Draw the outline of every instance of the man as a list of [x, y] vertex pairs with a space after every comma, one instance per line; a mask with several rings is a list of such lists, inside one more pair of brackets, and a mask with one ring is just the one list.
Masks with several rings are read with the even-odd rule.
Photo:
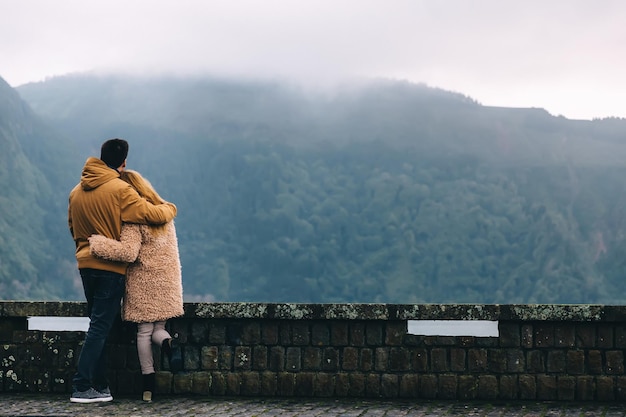
[[86, 298], [90, 323], [78, 361], [77, 371], [72, 382], [71, 402], [88, 403], [109, 401], [113, 399], [111, 395], [106, 376], [106, 364], [105, 343], [114, 321], [120, 310], [120, 303], [124, 292], [127, 263], [110, 261], [93, 257], [90, 252], [88, 239], [93, 233], [119, 240], [123, 222], [145, 224], [163, 224], [173, 220], [177, 211], [176, 206], [170, 203], [154, 205], [141, 198], [131, 186], [120, 178], [120, 173], [125, 168], [128, 151], [128, 144], [125, 140], [116, 138], [103, 142], [100, 159], [89, 157], [84, 166], [79, 184], [69, 194], [68, 218], [69, 228], [76, 245], [76, 257]]

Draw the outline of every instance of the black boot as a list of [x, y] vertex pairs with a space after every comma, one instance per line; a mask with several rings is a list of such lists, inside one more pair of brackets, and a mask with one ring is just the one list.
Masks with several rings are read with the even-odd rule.
[[148, 402], [152, 402], [152, 396], [155, 389], [155, 373], [148, 374], [142, 374], [143, 384], [143, 393], [142, 400]]
[[182, 350], [176, 338], [169, 338], [164, 340], [162, 344], [162, 348], [163, 352], [167, 355], [170, 368], [172, 373], [176, 373], [181, 371], [183, 367], [182, 356]]

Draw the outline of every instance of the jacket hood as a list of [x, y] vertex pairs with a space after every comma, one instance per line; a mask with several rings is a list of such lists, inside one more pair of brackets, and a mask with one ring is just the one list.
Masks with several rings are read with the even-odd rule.
[[80, 181], [81, 187], [86, 191], [92, 190], [107, 182], [120, 177], [120, 173], [116, 170], [109, 167], [100, 159], [93, 157], [89, 157], [86, 162], [83, 168]]

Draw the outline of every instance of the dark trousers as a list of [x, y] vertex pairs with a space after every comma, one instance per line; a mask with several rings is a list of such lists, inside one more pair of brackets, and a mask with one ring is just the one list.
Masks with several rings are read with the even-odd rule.
[[90, 321], [89, 328], [78, 361], [77, 371], [73, 378], [72, 384], [74, 391], [84, 391], [92, 387], [98, 390], [108, 387], [106, 372], [107, 359], [106, 355], [105, 342], [114, 322], [120, 311], [121, 300], [125, 290], [125, 276], [117, 273], [107, 271], [91, 269], [79, 269], [87, 302]]

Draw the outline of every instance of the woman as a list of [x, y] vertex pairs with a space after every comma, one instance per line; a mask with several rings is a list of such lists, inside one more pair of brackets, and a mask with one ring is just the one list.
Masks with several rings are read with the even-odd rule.
[[[179, 347], [176, 342], [165, 329], [166, 319], [183, 315], [182, 278], [177, 239], [174, 223], [170, 222], [160, 226], [129, 224], [124, 224], [119, 241], [99, 235], [92, 235], [89, 239], [91, 253], [95, 256], [114, 261], [132, 262], [127, 269], [125, 294], [122, 309], [122, 319], [138, 323], [137, 346], [143, 381], [143, 400], [150, 402], [155, 388], [155, 373], [152, 349], [152, 343], [158, 345], [167, 354], [172, 372], [178, 372], [182, 367], [182, 358]], [[126, 170], [121, 173], [121, 178], [135, 188], [140, 195], [153, 204], [165, 203], [148, 181], [135, 171]]]

